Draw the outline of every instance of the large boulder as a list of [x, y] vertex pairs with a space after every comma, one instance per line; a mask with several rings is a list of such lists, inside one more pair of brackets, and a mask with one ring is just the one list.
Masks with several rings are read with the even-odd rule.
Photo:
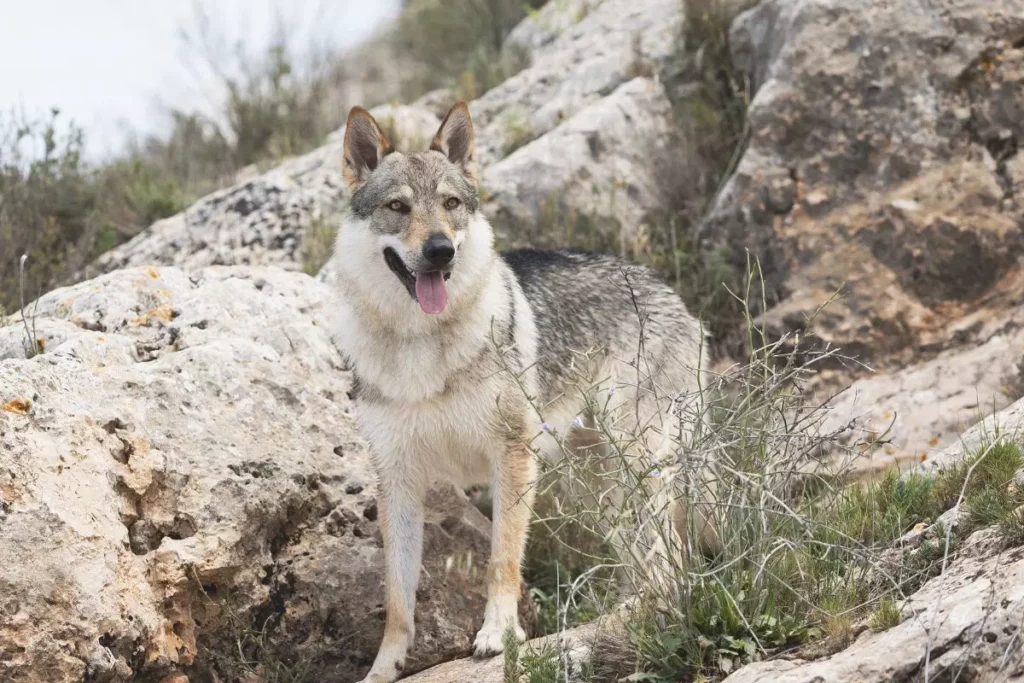
[[549, 133], [584, 109], [612, 93], [621, 85], [639, 76], [652, 76], [667, 68], [679, 52], [684, 7], [678, 0], [606, 0], [597, 4], [586, 0], [571, 0], [567, 2], [550, 2], [515, 28], [508, 37], [506, 48], [524, 47], [530, 51], [532, 64], [474, 101], [470, 107], [477, 131], [479, 159], [485, 167], [503, 158], [523, 143]]
[[[760, 259], [768, 288], [770, 324], [783, 330], [801, 327], [810, 316], [815, 336], [879, 367], [897, 366], [949, 347], [981, 344], [986, 323], [1000, 320], [1024, 292], [1024, 281], [1018, 259], [1024, 251], [1024, 198], [1017, 193], [1018, 144], [1024, 137], [1024, 0], [906, 0], [766, 0], [734, 21], [729, 37], [736, 64], [749, 75], [754, 94], [749, 110], [750, 143], [703, 229], [710, 242], [735, 248], [741, 265], [746, 248]], [[817, 313], [839, 291], [843, 296]]]
[[766, 0], [733, 21], [729, 37], [735, 64], [748, 76], [754, 95], [748, 111], [750, 142], [702, 228], [706, 242], [732, 251], [740, 268], [750, 251], [760, 262], [767, 289], [766, 327], [774, 337], [800, 331], [800, 344], [840, 350], [855, 361], [828, 368], [830, 389], [858, 380], [834, 402], [834, 426], [854, 422], [864, 440], [884, 433], [890, 442], [873, 454], [879, 463], [926, 457], [952, 441], [960, 429], [1014, 399], [1021, 388], [1018, 365], [1024, 346], [1019, 329], [1024, 288], [1024, 196], [1019, 193], [1021, 161], [1017, 143], [1024, 139], [1024, 0], [911, 0], [895, 3], [878, 0]]
[[644, 221], [663, 206], [655, 159], [659, 143], [669, 138], [672, 130], [671, 105], [660, 82], [640, 76], [618, 87], [614, 92], [588, 106], [557, 127], [483, 171], [485, 209], [510, 242], [560, 241], [576, 230], [603, 236], [604, 242], [620, 252], [639, 251], [644, 237]]
[[[246, 667], [240, 658], [263, 655], [308, 664], [315, 680], [354, 681], [369, 667], [383, 630], [382, 559], [373, 473], [367, 452], [353, 425], [350, 377], [328, 331], [331, 290], [302, 274], [257, 267], [210, 268], [189, 273], [168, 267], [127, 269], [48, 294], [27, 309], [33, 333], [46, 352], [26, 360], [25, 330], [19, 319], [0, 329], [0, 640], [0, 680], [30, 682], [158, 680], [176, 671], [233, 681]], [[488, 522], [459, 492], [443, 488], [430, 498], [425, 542], [426, 556], [418, 603], [418, 639], [410, 666], [424, 666], [468, 652], [483, 612]]]

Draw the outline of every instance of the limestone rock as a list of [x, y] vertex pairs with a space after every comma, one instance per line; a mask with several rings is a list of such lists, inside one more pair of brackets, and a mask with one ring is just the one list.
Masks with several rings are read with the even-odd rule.
[[1024, 0], [910, 0], [898, 3], [854, 0], [767, 0], [736, 19], [729, 39], [736, 63], [748, 73], [755, 92], [748, 114], [750, 143], [703, 229], [712, 242], [736, 248], [738, 264], [747, 248], [761, 260], [771, 301], [780, 307], [768, 315], [782, 328], [796, 328], [839, 291], [843, 295], [815, 317], [810, 328], [817, 337], [879, 367], [897, 366], [938, 350], [984, 342], [961, 320], [996, 321], [1024, 295], [1024, 282], [1018, 260], [1023, 251], [1024, 201], [1013, 189], [1020, 140], [1024, 138]]
[[1024, 309], [1017, 309], [986, 332], [980, 329], [975, 336], [988, 339], [977, 346], [949, 349], [930, 359], [896, 370], [867, 375], [855, 381], [832, 401], [825, 429], [830, 432], [846, 424], [854, 424], [849, 436], [853, 442], [871, 442], [881, 437], [887, 442], [865, 454], [867, 459], [858, 466], [876, 469], [900, 463], [928, 462], [937, 457], [942, 449], [959, 442], [963, 432], [980, 419], [1007, 406], [1021, 390], [1020, 363], [1024, 353], [1024, 332], [1015, 322], [1024, 315]]
[[[615, 625], [608, 618], [565, 631], [559, 634], [533, 640], [521, 646], [521, 651], [545, 652], [557, 650], [560, 654], [560, 661], [563, 671], [568, 667], [571, 681], [580, 680], [579, 674], [595, 658], [595, 648], [600, 647], [603, 637], [607, 637], [607, 630]], [[447, 683], [469, 681], [476, 683], [506, 683], [507, 679], [503, 676], [504, 656], [499, 655], [491, 658], [482, 660], [469, 658], [449, 662], [404, 679], [410, 683]]]
[[511, 242], [535, 236], [538, 231], [570, 232], [574, 229], [597, 230], [618, 250], [643, 240], [643, 221], [661, 205], [654, 163], [658, 141], [665, 140], [671, 129], [671, 106], [661, 85], [647, 78], [636, 78], [622, 85], [608, 96], [587, 107], [552, 131], [528, 144], [483, 172], [485, 209]]
[[1001, 411], [990, 415], [961, 434], [957, 442], [941, 450], [922, 464], [920, 470], [930, 471], [948, 466], [959, 461], [985, 447], [1008, 441], [1020, 443], [1024, 440], [1024, 399], [1020, 399]]
[[678, 53], [684, 6], [676, 0], [605, 0], [601, 2], [573, 0], [569, 2], [550, 2], [512, 31], [507, 40], [508, 46], [521, 45], [531, 50], [531, 65], [471, 103], [470, 108], [476, 126], [479, 161], [485, 168], [507, 155], [513, 146], [546, 134], [590, 105], [614, 92], [619, 86], [636, 77], [658, 73]]
[[[0, 600], [0, 679], [26, 682], [161, 680], [164, 675], [221, 672], [224, 681], [240, 675], [236, 640], [257, 631], [274, 657], [309, 662], [316, 680], [354, 681], [369, 667], [383, 629], [382, 564], [373, 473], [365, 445], [354, 430], [349, 375], [327, 329], [331, 291], [305, 275], [258, 267], [209, 268], [189, 273], [168, 267], [127, 269], [48, 294], [30, 308], [46, 352], [26, 361], [20, 323], [0, 329]], [[419, 635], [410, 665], [422, 667], [468, 652], [483, 612], [488, 522], [461, 494], [447, 488], [431, 496], [425, 537], [426, 559], [419, 595]]]

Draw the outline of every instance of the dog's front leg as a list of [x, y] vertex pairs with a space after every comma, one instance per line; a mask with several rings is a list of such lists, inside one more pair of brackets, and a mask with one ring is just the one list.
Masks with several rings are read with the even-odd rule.
[[415, 633], [414, 617], [416, 593], [421, 564], [424, 517], [424, 489], [416, 477], [406, 476], [392, 468], [382, 468], [379, 472], [378, 507], [385, 554], [385, 597], [386, 621], [383, 639], [372, 667], [363, 683], [392, 683], [404, 668], [407, 651], [413, 642]]
[[521, 440], [509, 441], [502, 457], [495, 462], [492, 475], [493, 511], [491, 550], [488, 573], [488, 597], [483, 625], [475, 639], [474, 648], [476, 656], [487, 656], [503, 651], [503, 636], [509, 627], [513, 628], [519, 641], [525, 641], [525, 633], [519, 624], [517, 607], [521, 589], [521, 568], [535, 490], [533, 485], [537, 466], [533, 454]]

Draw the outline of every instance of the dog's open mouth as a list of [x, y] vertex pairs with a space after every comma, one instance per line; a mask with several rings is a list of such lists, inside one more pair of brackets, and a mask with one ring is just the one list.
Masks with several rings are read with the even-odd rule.
[[417, 301], [424, 312], [433, 314], [442, 313], [447, 304], [448, 295], [446, 283], [451, 276], [451, 272], [438, 270], [414, 273], [408, 268], [394, 249], [387, 247], [383, 253], [384, 259], [389, 268], [402, 283], [413, 298]]

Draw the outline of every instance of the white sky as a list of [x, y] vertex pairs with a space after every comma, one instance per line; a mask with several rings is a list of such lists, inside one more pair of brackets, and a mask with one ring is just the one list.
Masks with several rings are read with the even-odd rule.
[[159, 132], [166, 128], [165, 108], [171, 104], [179, 108], [206, 108], [216, 96], [198, 66], [200, 62], [182, 48], [181, 29], [194, 26], [197, 7], [208, 15], [226, 53], [240, 39], [252, 50], [268, 44], [278, 15], [284, 19], [303, 45], [351, 46], [398, 9], [399, 0], [121, 0], [0, 0], [0, 114], [20, 109], [30, 116], [45, 113], [54, 105], [86, 131], [88, 154], [96, 159], [117, 150], [134, 131], [140, 134]]

